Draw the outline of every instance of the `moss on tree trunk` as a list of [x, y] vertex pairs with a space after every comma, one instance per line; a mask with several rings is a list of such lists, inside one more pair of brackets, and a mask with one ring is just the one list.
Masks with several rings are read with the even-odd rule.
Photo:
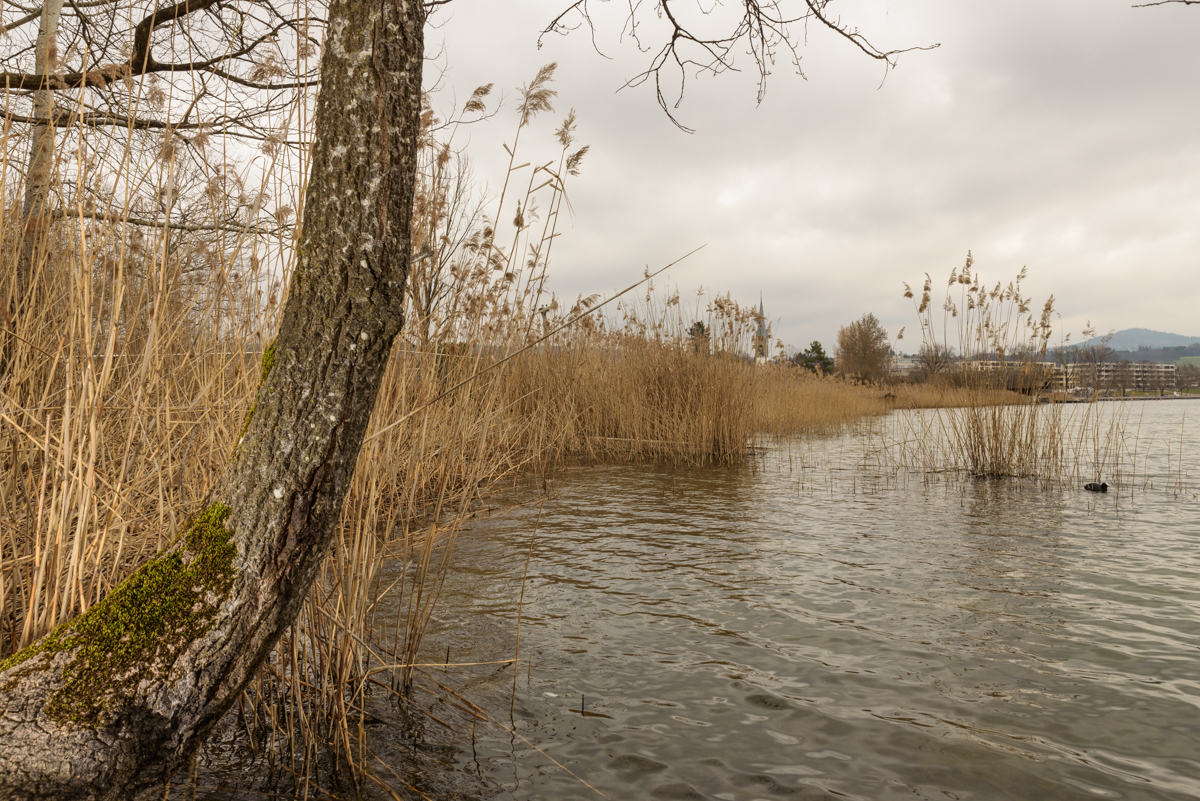
[[264, 357], [263, 380], [243, 435], [204, 510], [174, 546], [138, 570], [99, 604], [0, 665], [0, 798], [125, 798], [160, 787], [187, 759], [229, 707], [298, 612], [330, 544], [393, 341], [401, 326], [420, 108], [423, 6], [412, 0], [331, 3], [315, 127], [316, 133], [297, 266], [278, 336]]
[[46, 716], [60, 724], [94, 727], [104, 725], [134, 698], [141, 683], [162, 680], [187, 645], [210, 630], [220, 602], [231, 588], [235, 547], [224, 525], [230, 509], [216, 503], [208, 507], [190, 526], [181, 546], [146, 563], [86, 613], [56, 628], [52, 633], [0, 664], [0, 671], [6, 672], [5, 692], [16, 688], [21, 678], [50, 665], [55, 654], [66, 653], [71, 656], [62, 671], [63, 683], [46, 702]]

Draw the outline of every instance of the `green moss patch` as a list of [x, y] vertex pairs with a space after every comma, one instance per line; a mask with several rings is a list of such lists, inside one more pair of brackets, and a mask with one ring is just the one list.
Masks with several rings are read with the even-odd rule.
[[[261, 382], [265, 382], [273, 366], [275, 359], [275, 343], [273, 340], [264, 353], [262, 365]], [[249, 427], [257, 408], [257, 401], [255, 401], [248, 413], [237, 439], [238, 444], [242, 441]]]
[[[11, 655], [0, 663], [0, 674], [12, 668], [22, 664], [45, 650], [46, 643], [56, 640], [67, 624], [59, 624], [51, 633], [41, 640]], [[2, 689], [6, 692], [10, 689], [13, 682], [11, 681]]]
[[273, 340], [264, 353], [261, 376], [261, 380], [265, 382], [274, 363], [275, 357], [275, 342]]
[[[216, 503], [208, 507], [190, 526], [180, 552], [165, 554], [144, 565], [85, 614], [59, 627], [44, 639], [0, 663], [0, 671], [26, 663], [40, 654], [73, 653], [64, 671], [64, 684], [47, 703], [46, 712], [55, 720], [93, 727], [104, 724], [108, 710], [131, 699], [141, 681], [164, 678], [185, 648], [208, 631], [219, 606], [231, 586], [236, 548], [223, 524], [231, 510]], [[49, 661], [36, 663], [17, 675], [28, 675]]]
[[252, 406], [247, 415], [242, 428], [238, 436], [237, 441], [239, 444], [244, 437], [248, 429], [257, 407], [256, 401]]

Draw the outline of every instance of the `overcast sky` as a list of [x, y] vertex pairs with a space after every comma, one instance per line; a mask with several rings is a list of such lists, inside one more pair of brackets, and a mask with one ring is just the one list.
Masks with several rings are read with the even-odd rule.
[[[584, 30], [537, 45], [538, 34], [568, 0], [454, 0], [426, 36], [446, 70], [439, 104], [490, 81], [508, 92], [508, 102], [495, 119], [464, 132], [475, 167], [491, 184], [501, 181], [515, 122], [512, 88], [529, 81], [543, 63], [558, 61], [556, 111], [523, 137], [530, 158], [555, 156], [552, 129], [571, 106], [579, 113], [579, 140], [592, 148], [569, 188], [575, 216], [554, 249], [551, 287], [561, 295], [611, 291], [703, 244], [708, 247], [669, 273], [686, 295], [700, 285], [754, 303], [762, 292], [778, 337], [802, 348], [815, 338], [832, 347], [838, 327], [872, 311], [892, 334], [917, 320], [901, 282], [919, 285], [928, 271], [940, 286], [970, 250], [985, 281], [1007, 280], [1028, 264], [1027, 291], [1038, 304], [1054, 293], [1063, 328], [1075, 342], [1088, 319], [1101, 330], [1141, 327], [1200, 337], [1200, 8], [1179, 5], [1137, 9], [1116, 0], [906, 0], [834, 3], [840, 14], [884, 50], [939, 43], [937, 50], [906, 53], [885, 80], [882, 67], [824, 29], [811, 28], [800, 52], [805, 80], [783, 59], [774, 67], [763, 102], [756, 106], [755, 76], [749, 57], [739, 57], [747, 72], [692, 79], [677, 115], [697, 133], [681, 133], [658, 109], [650, 86], [617, 91], [649, 58], [620, 34], [623, 2], [596, 4], [598, 55]], [[918, 344], [907, 336], [898, 349], [913, 351]], [[657, 44], [651, 19], [643, 34]]]

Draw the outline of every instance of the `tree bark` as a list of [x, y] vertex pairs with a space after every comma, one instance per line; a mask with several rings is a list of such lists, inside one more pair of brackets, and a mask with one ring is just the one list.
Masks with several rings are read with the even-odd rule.
[[33, 126], [26, 176], [25, 191], [22, 213], [22, 236], [14, 290], [18, 311], [23, 308], [31, 288], [34, 261], [38, 251], [44, 251], [48, 232], [48, 209], [55, 157], [55, 127], [52, 120], [55, 110], [55, 93], [51, 81], [58, 64], [57, 39], [63, 0], [47, 0], [44, 6], [35, 49], [35, 70], [43, 78], [34, 94], [32, 116], [36, 121]]
[[186, 761], [237, 697], [299, 609], [328, 550], [394, 337], [400, 331], [410, 249], [410, 227], [420, 106], [424, 9], [418, 0], [335, 0], [330, 7], [311, 169], [297, 263], [279, 334], [264, 360], [264, 379], [243, 435], [204, 509], [170, 549], [143, 567], [90, 610], [0, 665], [0, 799], [123, 799], [162, 786]]

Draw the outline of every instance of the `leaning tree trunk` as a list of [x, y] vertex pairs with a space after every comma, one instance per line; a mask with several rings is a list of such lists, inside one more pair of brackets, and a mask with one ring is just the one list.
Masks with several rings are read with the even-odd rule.
[[234, 700], [298, 612], [330, 544], [394, 337], [400, 330], [408, 263], [421, 86], [423, 5], [417, 0], [336, 0], [330, 6], [310, 180], [296, 268], [278, 337], [264, 359], [264, 379], [243, 435], [206, 505], [172, 548], [144, 566], [88, 611], [0, 665], [0, 799], [124, 798], [159, 786], [182, 766]]

